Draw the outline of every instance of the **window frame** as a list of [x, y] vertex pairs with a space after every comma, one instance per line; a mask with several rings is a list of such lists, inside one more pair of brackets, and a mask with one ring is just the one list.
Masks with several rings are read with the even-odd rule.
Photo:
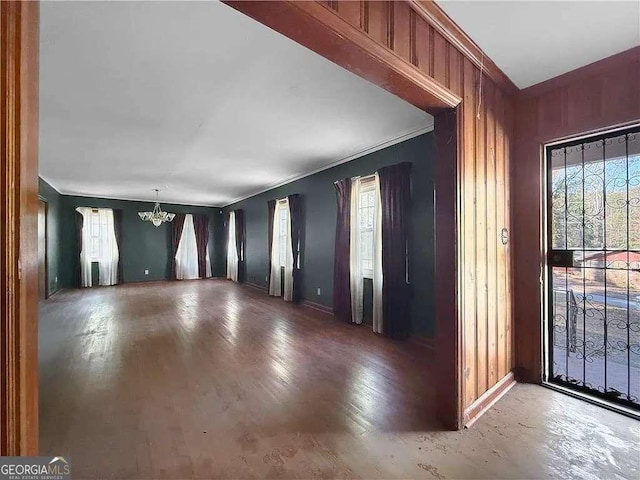
[[[366, 279], [373, 279], [374, 273], [375, 252], [376, 212], [378, 199], [375, 194], [376, 189], [375, 176], [371, 176], [359, 178], [360, 183], [358, 203], [358, 234], [360, 241], [359, 250], [360, 248], [360, 261], [362, 272], [362, 277]], [[370, 233], [371, 243], [371, 258], [366, 260], [368, 263], [370, 260], [371, 268], [365, 268], [363, 254], [364, 250], [362, 246], [363, 233]], [[363, 229], [362, 220], [362, 213], [364, 209], [373, 210], [373, 221], [370, 228]], [[362, 207], [363, 194], [370, 195], [373, 191], [373, 204], [366, 207]]]
[[101, 253], [100, 249], [102, 244], [101, 239], [104, 229], [106, 229], [107, 225], [100, 222], [100, 218], [99, 209], [93, 208], [92, 207], [89, 222], [90, 220], [90, 243], [91, 247], [90, 256], [91, 262], [99, 262], [101, 257]]
[[[277, 201], [276, 207], [278, 215], [279, 224], [274, 228], [277, 228], [278, 242], [277, 241], [278, 249], [278, 266], [281, 268], [286, 266], [287, 246], [287, 242], [290, 241], [288, 233], [288, 227], [287, 222], [290, 222], [289, 216], [288, 199], [282, 199]], [[284, 232], [282, 232], [283, 222], [284, 218]]]

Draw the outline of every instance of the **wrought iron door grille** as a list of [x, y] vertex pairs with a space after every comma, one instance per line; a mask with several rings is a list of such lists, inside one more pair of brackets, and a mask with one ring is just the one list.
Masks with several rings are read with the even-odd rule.
[[[640, 126], [629, 128], [547, 147], [548, 210], [547, 214], [548, 250], [558, 253], [549, 257], [548, 288], [549, 302], [548, 380], [588, 394], [598, 396], [633, 409], [640, 409]], [[573, 255], [573, 266], [566, 266], [566, 260]], [[565, 263], [554, 263], [554, 259], [564, 258]]]

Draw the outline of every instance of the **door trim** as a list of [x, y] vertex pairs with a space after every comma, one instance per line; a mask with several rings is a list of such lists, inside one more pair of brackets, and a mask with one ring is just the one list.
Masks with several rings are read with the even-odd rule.
[[38, 61], [39, 39], [39, 3], [33, 2], [2, 1], [0, 5], [0, 109], [0, 149], [2, 157], [0, 181], [0, 259], [3, 273], [0, 279], [0, 356], [0, 455], [35, 455], [38, 451], [38, 366], [37, 357], [38, 335], [38, 259], [37, 236], [38, 192]]

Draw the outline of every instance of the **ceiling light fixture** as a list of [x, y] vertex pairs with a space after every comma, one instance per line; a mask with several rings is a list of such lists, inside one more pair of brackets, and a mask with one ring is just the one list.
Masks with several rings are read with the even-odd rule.
[[153, 189], [156, 193], [156, 201], [152, 212], [137, 212], [142, 221], [148, 221], [152, 222], [154, 226], [159, 227], [162, 223], [167, 222], [171, 222], [174, 218], [176, 214], [162, 211], [160, 207], [159, 198], [159, 189]]

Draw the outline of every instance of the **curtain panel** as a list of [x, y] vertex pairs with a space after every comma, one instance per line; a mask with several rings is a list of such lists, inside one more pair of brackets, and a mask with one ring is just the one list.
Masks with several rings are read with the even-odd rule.
[[279, 243], [280, 221], [281, 210], [280, 205], [276, 205], [273, 217], [273, 233], [270, 239], [271, 247], [271, 256], [269, 276], [269, 290], [268, 292], [270, 296], [282, 296], [282, 282]]
[[350, 288], [351, 296], [351, 322], [358, 324], [362, 324], [363, 320], [363, 273], [361, 261], [361, 245], [359, 203], [359, 199], [361, 191], [361, 183], [359, 177], [354, 177], [351, 182], [350, 219], [349, 271]]
[[124, 283], [123, 273], [122, 250], [122, 231], [123, 213], [121, 209], [113, 209], [114, 223], [114, 227], [116, 243], [119, 252], [119, 256], [117, 268], [117, 283], [120, 284]]
[[238, 255], [236, 239], [235, 214], [235, 211], [230, 211], [227, 226], [227, 279], [237, 282], [238, 280]]
[[184, 220], [182, 232], [175, 257], [176, 271], [176, 279], [182, 280], [199, 279], [199, 262], [198, 247], [194, 223], [194, 216], [191, 214], [186, 214]]
[[244, 282], [244, 275], [245, 259], [244, 255], [245, 239], [245, 227], [244, 210], [238, 208], [235, 212], [235, 238], [237, 258], [237, 268], [238, 272], [237, 279], [238, 282]]
[[410, 307], [411, 293], [408, 276], [408, 246], [410, 227], [411, 189], [411, 163], [405, 162], [382, 168], [378, 172], [380, 187], [382, 222], [382, 268], [384, 281], [382, 291], [383, 316], [384, 320], [384, 333], [388, 336], [394, 338], [407, 338], [410, 334], [411, 326]]
[[198, 276], [201, 278], [206, 278], [211, 276], [210, 267], [208, 269], [209, 259], [208, 249], [209, 237], [209, 219], [206, 215], [200, 214], [194, 214], [193, 218], [197, 249], [198, 263]]
[[283, 202], [288, 221], [286, 223], [286, 236], [284, 245], [285, 247], [284, 282], [283, 300], [290, 302], [293, 300], [293, 273], [294, 269], [293, 258], [293, 252], [291, 246], [291, 239], [292, 235], [291, 228], [291, 213], [288, 199], [284, 199]]
[[83, 219], [76, 224], [80, 227], [79, 237], [80, 243], [80, 287], [90, 287], [93, 285], [92, 272], [91, 244], [91, 238], [88, 231], [91, 225], [90, 216], [93, 209], [86, 207], [79, 207], [75, 210]]
[[334, 315], [338, 320], [346, 322], [351, 322], [352, 315], [351, 308], [350, 267], [350, 253], [351, 195], [352, 183], [350, 177], [334, 182], [336, 193], [337, 203], [334, 260], [333, 305]]
[[274, 218], [276, 205], [277, 201], [275, 199], [267, 201], [268, 215], [268, 254], [269, 262], [268, 266], [269, 278], [268, 284], [269, 290], [271, 287], [271, 281], [272, 261], [274, 230]]
[[173, 280], [177, 280], [176, 269], [176, 256], [178, 248], [184, 227], [185, 217], [185, 213], [177, 213], [172, 223], [171, 238], [171, 277]]
[[302, 197], [298, 194], [292, 194], [287, 197], [289, 203], [290, 219], [291, 237], [292, 259], [293, 263], [292, 268], [292, 301], [296, 303], [300, 301], [302, 296], [301, 273], [301, 249], [303, 221], [302, 216]]
[[114, 223], [114, 213], [112, 209], [101, 209], [98, 209], [98, 216], [100, 225], [99, 248], [98, 264], [99, 266], [99, 284], [103, 286], [117, 285], [118, 281], [118, 275], [119, 253], [115, 232]]
[[82, 260], [83, 248], [83, 230], [84, 218], [83, 214], [76, 210], [75, 215], [76, 237], [78, 252], [78, 258], [80, 260], [77, 265], [77, 270], [76, 274], [79, 287], [80, 286], [88, 286], [83, 284], [83, 264]]
[[382, 264], [382, 208], [380, 182], [379, 176], [376, 172], [375, 177], [375, 192], [376, 204], [374, 234], [374, 254], [373, 277], [372, 281], [373, 285], [373, 332], [383, 334], [385, 331], [384, 321], [383, 292], [384, 278]]

